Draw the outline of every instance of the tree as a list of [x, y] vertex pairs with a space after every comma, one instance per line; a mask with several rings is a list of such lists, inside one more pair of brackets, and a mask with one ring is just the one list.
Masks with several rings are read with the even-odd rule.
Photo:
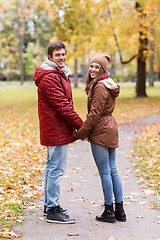
[[5, 74], [6, 75], [8, 80], [10, 80], [10, 76], [15, 72], [16, 72], [17, 68], [16, 64], [18, 60], [18, 57], [16, 49], [17, 49], [17, 41], [15, 32], [13, 30], [13, 16], [14, 16], [12, 8], [13, 8], [11, 1], [10, 4], [7, 2], [3, 0], [0, 1], [1, 15], [0, 14], [1, 22], [1, 28], [0, 32], [1, 34], [0, 43], [1, 63], [3, 74]]
[[88, 43], [92, 40], [91, 39], [93, 33], [94, 25], [94, 18], [95, 20], [93, 8], [94, 10], [94, 1], [88, 0], [84, 1], [78, 0], [74, 0], [66, 1], [61, 0], [57, 1], [52, 1], [52, 9], [54, 12], [53, 17], [53, 21], [55, 26], [56, 36], [59, 40], [60, 39], [66, 43], [69, 49], [70, 55], [74, 60], [74, 85], [76, 88], [77, 84], [77, 70], [78, 58], [84, 59], [85, 55], [88, 51], [89, 47]]
[[[106, 27], [103, 27], [101, 23], [101, 19], [104, 19], [108, 29], [109, 34], [106, 36], [111, 39], [111, 37], [107, 36], [112, 33], [116, 44], [117, 49], [119, 53], [120, 59], [121, 64], [127, 64], [137, 58], [137, 74], [136, 89], [136, 93], [138, 97], [146, 97], [146, 65], [149, 51], [148, 46], [148, 36], [149, 28], [155, 24], [159, 18], [155, 10], [158, 6], [158, 1], [154, 0], [150, 0], [148, 1], [144, 0], [132, 1], [109, 1], [103, 0], [97, 3], [102, 7], [99, 7], [98, 15], [99, 17], [98, 21], [101, 25], [101, 32], [105, 32]], [[116, 50], [110, 48], [110, 52], [113, 54]], [[98, 49], [103, 48], [104, 44], [100, 44]], [[108, 19], [110, 19], [110, 24], [108, 20]], [[153, 5], [155, 9], [153, 10]], [[154, 12], [154, 17], [152, 16]], [[104, 39], [104, 40], [106, 44], [106, 40]]]
[[[129, 29], [124, 26], [120, 25], [122, 29], [120, 31], [118, 26], [114, 27], [116, 22], [117, 25], [117, 21], [113, 20], [113, 17], [115, 20], [118, 16], [119, 20], [119, 21], [123, 21], [125, 24], [126, 22], [127, 21], [122, 19], [125, 18], [122, 14], [125, 11], [120, 3], [119, 8], [116, 5], [116, 11], [114, 10], [114, 11], [119, 14], [112, 17], [113, 13], [112, 15], [111, 9], [114, 9], [114, 7], [115, 6], [107, 7], [106, 12], [107, 12], [110, 19], [112, 32], [114, 37], [117, 48], [119, 53], [121, 64], [126, 64], [130, 63], [133, 59], [137, 58], [137, 73], [136, 92], [137, 96], [145, 97], [146, 95], [145, 87], [146, 73], [146, 59], [147, 43], [146, 30], [144, 30], [144, 26], [140, 23], [141, 26], [137, 29], [139, 29], [138, 34], [139, 32], [139, 42], [138, 53], [135, 49], [135, 54], [130, 57], [129, 59], [124, 61], [122, 55], [122, 48], [124, 53], [128, 51], [129, 52], [130, 45], [129, 44], [130, 42], [127, 37], [127, 49], [126, 47], [123, 43], [119, 44], [119, 37], [116, 31], [116, 29], [119, 34], [123, 31], [121, 38], [121, 43], [123, 38], [123, 37], [127, 32], [127, 36], [132, 34], [129, 34]], [[142, 10], [136, 1], [136, 8], [138, 13], [141, 13]], [[145, 16], [141, 14], [140, 14], [138, 14], [139, 21]], [[132, 25], [130, 17], [128, 17], [130, 26]], [[128, 14], [132, 15], [130, 11], [127, 11]], [[134, 35], [137, 33], [133, 30]], [[132, 10], [133, 14], [134, 10]], [[135, 16], [134, 18], [131, 19], [135, 19]], [[126, 14], [126, 9], [125, 12]], [[126, 40], [125, 43], [126, 45]]]
[[[42, 52], [46, 52], [46, 47], [48, 46], [49, 40], [53, 35], [54, 31], [53, 23], [51, 25], [51, 18], [48, 11], [49, 3], [39, 0], [36, 1], [32, 0], [23, 1], [25, 0], [12, 0], [8, 1], [0, 0], [1, 13], [0, 17], [2, 21], [0, 30], [1, 34], [0, 44], [1, 48], [0, 55], [1, 53], [1, 65], [3, 65], [3, 72], [8, 75], [8, 80], [13, 73], [20, 76], [21, 85], [24, 81], [24, 73], [27, 73], [23, 69], [31, 66], [25, 66], [26, 62], [28, 61], [24, 61], [24, 55], [28, 48], [28, 44], [32, 43], [39, 47]], [[42, 59], [41, 57], [42, 53], [40, 51], [36, 53], [36, 58]], [[32, 65], [32, 61], [28, 63]]]

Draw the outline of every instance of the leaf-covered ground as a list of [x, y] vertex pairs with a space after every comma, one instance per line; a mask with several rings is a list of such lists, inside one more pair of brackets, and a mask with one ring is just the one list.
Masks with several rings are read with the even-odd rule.
[[137, 174], [145, 180], [145, 183], [146, 187], [157, 192], [160, 196], [160, 135], [158, 130], [160, 127], [160, 122], [159, 124], [155, 124], [150, 126], [146, 126], [141, 132], [138, 138], [136, 139], [134, 149], [135, 147], [135, 155], [137, 159], [137, 165], [138, 171], [137, 169]]
[[[42, 184], [43, 180], [43, 174], [45, 163], [46, 148], [40, 145], [39, 140], [38, 120], [37, 111], [37, 93], [35, 87], [12, 87], [8, 88], [2, 87], [0, 90], [0, 210], [1, 226], [0, 237], [5, 236], [9, 238], [15, 238], [14, 233], [10, 232], [11, 226], [17, 222], [23, 222], [23, 217], [22, 216], [28, 204], [34, 199], [42, 196], [43, 192]], [[149, 98], [139, 99], [135, 98], [134, 87], [126, 87], [122, 87], [120, 96], [117, 100], [115, 113], [115, 117], [119, 123], [122, 123], [153, 114], [160, 113], [160, 87], [157, 87], [148, 89]], [[74, 105], [76, 110], [83, 119], [84, 121], [87, 112], [86, 107], [86, 97], [83, 91], [83, 88], [73, 89]], [[148, 160], [150, 164], [153, 162], [150, 158], [151, 154]], [[154, 161], [154, 170], [158, 169]], [[155, 184], [151, 178], [152, 182], [148, 184]], [[153, 177], [157, 180], [156, 176]]]
[[[0, 94], [0, 166], [0, 209], [1, 227], [10, 227], [17, 222], [23, 222], [22, 214], [25, 210], [28, 203], [35, 198], [39, 197], [42, 192], [42, 175], [44, 170], [45, 154], [45, 148], [39, 144], [38, 119], [37, 118], [37, 106], [36, 93], [35, 89], [29, 88], [17, 88], [13, 89], [1, 89]], [[0, 236], [7, 236], [11, 238], [12, 234], [6, 230], [0, 234]]]

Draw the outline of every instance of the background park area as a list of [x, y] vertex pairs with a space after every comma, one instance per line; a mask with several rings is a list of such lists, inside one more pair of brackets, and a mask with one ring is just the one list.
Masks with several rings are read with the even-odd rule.
[[[0, 133], [0, 169], [1, 175], [0, 179], [1, 201], [0, 211], [1, 219], [1, 236], [15, 236], [11, 230], [15, 224], [19, 224], [23, 222], [26, 209], [32, 210], [32, 206], [34, 199], [42, 198], [43, 194], [43, 175], [45, 163], [46, 153], [45, 147], [41, 146], [39, 142], [38, 116], [37, 111], [37, 89], [32, 83], [28, 82], [22, 87], [13, 82], [11, 85], [4, 85], [4, 83], [0, 82]], [[159, 196], [160, 192], [159, 178], [160, 156], [160, 136], [158, 130], [160, 126], [160, 121], [158, 124], [146, 125], [142, 132], [138, 132], [139, 136], [134, 143], [135, 147], [134, 157], [137, 157], [136, 167], [139, 178], [145, 182], [145, 186], [153, 193]], [[120, 95], [116, 101], [115, 117], [119, 126], [126, 124], [131, 124], [138, 119], [150, 116], [154, 116], [160, 113], [160, 86], [151, 87], [147, 87], [148, 98], [135, 98], [135, 87], [127, 84], [121, 84], [121, 91]], [[73, 97], [75, 109], [84, 121], [87, 112], [86, 107], [86, 97], [83, 86], [78, 88], [73, 88]], [[159, 208], [159, 201], [152, 203], [152, 208]]]
[[[139, 0], [135, 1], [117, 0], [108, 1], [104, 0], [75, 0], [71, 1], [57, 0], [44, 1], [40, 0], [12, 0], [8, 1], [0, 0], [0, 129], [0, 238], [17, 238], [13, 230], [14, 225], [23, 223], [25, 211], [34, 209], [33, 202], [37, 199], [42, 199], [43, 193], [43, 176], [46, 154], [46, 149], [39, 142], [39, 134], [37, 104], [37, 89], [33, 82], [33, 76], [36, 68], [42, 64], [47, 57], [47, 48], [50, 42], [59, 39], [66, 45], [67, 53], [67, 65], [71, 68], [72, 74], [71, 78], [74, 104], [75, 109], [84, 121], [87, 113], [87, 98], [84, 92], [85, 80], [90, 60], [98, 53], [107, 52], [111, 57], [108, 69], [114, 81], [120, 85], [120, 95], [117, 99], [114, 116], [120, 128], [124, 126], [131, 126], [130, 135], [137, 131], [137, 135], [132, 143], [133, 147], [132, 156], [136, 161], [134, 165], [136, 175], [144, 184], [149, 193], [156, 196], [157, 200], [150, 204], [150, 208], [155, 209], [159, 211], [160, 185], [160, 118], [157, 122], [149, 121], [142, 129], [136, 130], [131, 127], [140, 119], [150, 119], [159, 118], [160, 110], [160, 10], [159, 0]], [[160, 224], [160, 220], [156, 220], [156, 224]]]

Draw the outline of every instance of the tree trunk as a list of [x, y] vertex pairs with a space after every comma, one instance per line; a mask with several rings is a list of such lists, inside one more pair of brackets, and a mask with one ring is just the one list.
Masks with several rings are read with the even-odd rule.
[[24, 7], [24, 0], [16, 0], [17, 19], [18, 26], [17, 33], [18, 39], [19, 41], [18, 46], [19, 58], [19, 62], [20, 78], [20, 82], [22, 86], [24, 82], [24, 70], [23, 57], [23, 53], [24, 37], [24, 20], [23, 11], [22, 11]]
[[158, 73], [158, 79], [160, 82], [160, 70]]
[[78, 74], [77, 70], [78, 68], [78, 60], [79, 59], [75, 58], [74, 65], [74, 87], [77, 88], [78, 86]]
[[148, 75], [149, 79], [149, 86], [154, 86], [154, 58], [153, 54], [149, 56], [149, 77]]
[[[150, 40], [149, 43], [149, 48], [150, 52], [149, 57], [149, 77], [148, 75], [149, 79], [149, 86], [154, 86], [154, 42]], [[151, 32], [152, 36], [156, 35], [154, 33], [154, 31], [155, 33], [154, 28], [151, 28]]]
[[24, 72], [23, 57], [23, 37], [20, 33], [19, 36], [19, 54], [20, 68], [20, 82], [22, 86], [24, 82]]
[[136, 91], [137, 97], [147, 97], [146, 90], [146, 55], [145, 51], [147, 51], [147, 40], [146, 33], [140, 31], [139, 34], [139, 44], [140, 44], [139, 48], [139, 52], [137, 60], [137, 74]]
[[7, 78], [7, 82], [11, 81], [10, 80], [10, 74], [8, 72]]
[[141, 36], [143, 36], [143, 33], [140, 32], [140, 43], [139, 54], [137, 60], [137, 76], [136, 89], [136, 93], [137, 97], [147, 97], [146, 90], [146, 57], [144, 52], [147, 40], [148, 39], [144, 39], [142, 40]]
[[[139, 2], [140, 1], [136, 1], [136, 9], [139, 14], [140, 24], [139, 38], [139, 50], [137, 62], [137, 74], [136, 91], [137, 97], [147, 97], [146, 90], [146, 62], [148, 47], [147, 30], [147, 28], [145, 27], [143, 22], [146, 17], [145, 13], [143, 12], [143, 8]], [[142, 22], [141, 24], [141, 20], [143, 20]]]
[[136, 89], [136, 93], [137, 97], [144, 97], [148, 96], [146, 94], [146, 61], [144, 61], [144, 60], [141, 55], [139, 58], [138, 56], [137, 63], [137, 76]]

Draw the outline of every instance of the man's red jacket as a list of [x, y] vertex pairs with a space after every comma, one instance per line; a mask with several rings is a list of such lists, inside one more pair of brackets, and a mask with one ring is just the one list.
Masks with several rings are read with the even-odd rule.
[[58, 68], [51, 70], [46, 70], [40, 67], [38, 67], [35, 72], [34, 77], [35, 83], [38, 88], [38, 111], [40, 127], [40, 141], [42, 145], [47, 146], [51, 146], [67, 144], [75, 141], [75, 129], [78, 130], [82, 126], [83, 122], [76, 112], [74, 111], [72, 98], [72, 94], [70, 80], [67, 80], [63, 72]]

